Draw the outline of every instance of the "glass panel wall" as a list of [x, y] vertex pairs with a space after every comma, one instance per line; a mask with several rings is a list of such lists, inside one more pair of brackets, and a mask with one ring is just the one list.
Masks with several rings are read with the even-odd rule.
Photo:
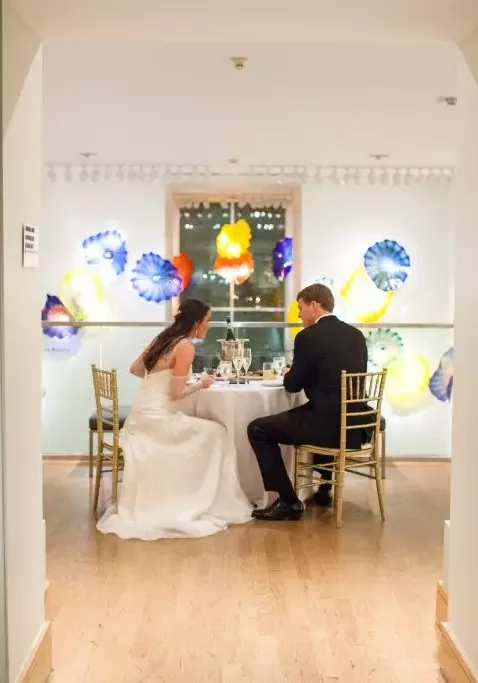
[[[402, 325], [392, 328], [376, 324], [362, 329], [368, 340], [370, 368], [387, 366], [389, 370], [384, 411], [387, 422], [387, 453], [392, 456], [420, 457], [449, 456], [451, 437], [451, 395], [453, 372], [453, 359], [449, 351], [453, 344], [452, 326]], [[140, 380], [128, 373], [130, 365], [165, 323], [122, 324], [118, 323], [99, 327], [80, 324], [78, 345], [60, 353], [47, 346], [44, 353], [43, 380], [43, 453], [48, 454], [88, 453], [88, 418], [95, 409], [90, 364], [95, 363], [105, 368], [116, 368], [118, 372], [120, 403], [125, 406], [131, 405]], [[252, 342], [253, 369], [262, 369], [262, 362], [283, 353], [290, 359], [287, 347], [292, 339], [290, 326], [280, 321], [266, 323], [262, 320], [255, 320], [251, 313], [248, 321], [234, 321], [233, 326], [236, 336], [252, 339], [257, 335], [268, 340], [267, 344]], [[215, 340], [224, 336], [225, 322], [217, 322], [212, 327], [205, 342], [198, 345], [194, 371], [217, 364], [216, 354], [219, 347]]]

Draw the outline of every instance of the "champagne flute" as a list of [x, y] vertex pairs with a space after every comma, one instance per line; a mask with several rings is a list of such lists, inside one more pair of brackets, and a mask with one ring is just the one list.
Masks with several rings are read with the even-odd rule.
[[246, 382], [249, 383], [249, 381], [247, 377], [247, 374], [252, 363], [252, 353], [250, 348], [245, 348], [243, 352], [243, 367], [245, 371], [246, 378]]
[[235, 349], [233, 353], [233, 364], [236, 371], [237, 381], [238, 382], [239, 382], [240, 370], [243, 364], [243, 358], [242, 353], [239, 349]]

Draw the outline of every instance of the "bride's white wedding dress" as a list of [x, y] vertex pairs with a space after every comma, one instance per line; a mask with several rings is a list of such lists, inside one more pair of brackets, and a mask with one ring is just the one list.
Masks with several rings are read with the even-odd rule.
[[202, 537], [224, 530], [231, 524], [241, 524], [251, 519], [251, 506], [240, 486], [237, 475], [236, 454], [228, 445], [225, 428], [218, 423], [184, 415], [170, 396], [171, 370], [163, 369], [145, 376], [122, 433], [121, 444], [124, 453], [125, 465], [117, 510], [111, 507], [100, 520], [97, 527], [101, 533], [114, 533], [121, 538], [151, 540], [180, 537]]

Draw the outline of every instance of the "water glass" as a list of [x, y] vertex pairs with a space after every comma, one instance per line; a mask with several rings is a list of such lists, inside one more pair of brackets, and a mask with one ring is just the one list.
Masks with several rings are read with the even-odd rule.
[[274, 363], [266, 362], [264, 363], [263, 364], [263, 380], [266, 381], [274, 380], [275, 378], [275, 372], [273, 364]]
[[223, 378], [226, 385], [228, 383], [228, 379], [232, 373], [232, 365], [230, 361], [221, 361], [218, 368], [218, 372], [221, 378]]

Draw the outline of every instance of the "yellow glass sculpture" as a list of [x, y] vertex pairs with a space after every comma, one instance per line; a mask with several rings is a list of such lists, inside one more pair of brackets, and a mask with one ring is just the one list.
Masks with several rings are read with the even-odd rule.
[[295, 299], [290, 305], [288, 310], [287, 319], [287, 323], [298, 323], [297, 327], [288, 328], [293, 338], [295, 338], [298, 333], [303, 329], [301, 320], [299, 316], [299, 311], [298, 304]]
[[71, 313], [74, 319], [79, 321], [88, 319], [90, 312], [94, 311], [104, 296], [104, 288], [100, 279], [95, 273], [88, 269], [84, 268], [74, 268], [67, 271], [63, 277], [60, 286], [60, 299]]
[[392, 360], [389, 365], [385, 385], [384, 397], [394, 412], [400, 415], [407, 415], [418, 410], [424, 406], [430, 396], [428, 389], [431, 373], [428, 361], [422, 356], [407, 352], [403, 357]]
[[237, 259], [249, 249], [252, 236], [250, 226], [243, 218], [232, 224], [227, 224], [222, 227], [216, 239], [217, 254], [221, 257], [229, 259]]
[[387, 311], [393, 297], [393, 291], [383, 291], [377, 288], [367, 273], [363, 266], [359, 266], [351, 275], [342, 289], [340, 293], [345, 303], [348, 312], [353, 317], [354, 321], [365, 323], [375, 322], [381, 319]]

